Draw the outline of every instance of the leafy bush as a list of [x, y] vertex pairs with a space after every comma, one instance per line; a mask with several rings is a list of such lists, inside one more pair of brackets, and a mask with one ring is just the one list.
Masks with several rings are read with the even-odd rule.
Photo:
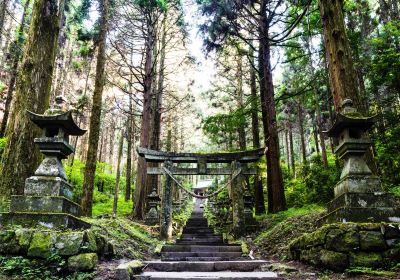
[[94, 273], [77, 273], [69, 274], [69, 273], [66, 267], [66, 260], [55, 254], [53, 254], [45, 260], [31, 259], [27, 259], [21, 256], [10, 257], [0, 256], [0, 276], [3, 275], [13, 277], [18, 277], [14, 279], [26, 280], [37, 279], [54, 280], [58, 279], [73, 280], [88, 280], [94, 278]]
[[285, 193], [288, 207], [301, 207], [308, 204], [324, 204], [330, 201], [334, 197], [333, 189], [338, 179], [338, 173], [334, 161], [334, 156], [329, 154], [328, 161], [329, 165], [327, 169], [323, 168], [322, 158], [316, 154], [310, 158], [308, 165], [301, 166], [301, 172], [304, 177], [294, 178], [291, 179], [287, 174], [285, 184]]

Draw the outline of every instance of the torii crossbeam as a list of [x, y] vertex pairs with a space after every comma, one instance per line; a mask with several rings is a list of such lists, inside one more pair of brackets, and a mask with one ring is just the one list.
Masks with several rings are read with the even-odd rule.
[[[140, 156], [145, 158], [146, 162], [163, 163], [163, 167], [147, 167], [147, 175], [166, 175], [166, 182], [164, 188], [161, 208], [160, 227], [160, 236], [165, 239], [170, 239], [172, 235], [172, 183], [173, 175], [231, 175], [236, 174], [231, 183], [231, 193], [233, 217], [233, 229], [239, 231], [245, 229], [244, 206], [243, 197], [244, 193], [243, 180], [243, 175], [258, 175], [258, 168], [248, 168], [247, 163], [257, 162], [264, 154], [265, 150], [264, 148], [246, 151], [219, 153], [179, 153], [158, 151], [139, 147], [137, 151]], [[208, 163], [224, 163], [231, 165], [225, 168], [208, 168]], [[193, 168], [173, 166], [174, 164], [187, 163], [195, 163], [198, 165]]]

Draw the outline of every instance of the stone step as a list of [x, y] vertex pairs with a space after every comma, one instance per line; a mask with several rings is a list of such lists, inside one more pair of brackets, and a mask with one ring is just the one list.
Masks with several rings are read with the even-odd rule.
[[210, 243], [217, 242], [222, 243], [222, 238], [220, 237], [206, 237], [204, 238], [182, 238], [177, 240], [176, 243], [192, 242], [196, 242], [205, 243], [212, 242]]
[[202, 245], [223, 246], [224, 244], [224, 243], [220, 241], [210, 242], [193, 241], [181, 241], [183, 242], [178, 242], [175, 244], [180, 245]]
[[182, 272], [178, 274], [175, 272], [145, 272], [140, 275], [135, 277], [134, 279], [145, 280], [161, 280], [165, 279], [172, 280], [179, 280], [183, 279], [190, 280], [196, 280], [200, 279], [205, 280], [238, 280], [236, 279], [245, 280], [266, 280], [270, 279], [279, 280], [285, 279], [280, 277], [276, 273], [272, 272]]
[[212, 246], [204, 245], [181, 245], [177, 244], [179, 245], [164, 245], [161, 252], [242, 252], [242, 250], [241, 246], [235, 245], [228, 245], [228, 244], [221, 246], [216, 246], [210, 245]]
[[185, 271], [199, 272], [230, 271], [252, 271], [256, 270], [260, 268], [260, 266], [268, 264], [268, 262], [260, 260], [237, 260], [235, 261], [175, 261], [177, 262], [169, 261], [153, 261], [145, 262], [146, 267], [146, 271], [180, 272]]
[[182, 233], [184, 234], [189, 233], [189, 234], [208, 233], [212, 234], [215, 232], [212, 229], [208, 228], [184, 228]]
[[220, 234], [210, 233], [207, 233], [203, 234], [183, 234], [182, 233], [181, 238], [215, 238], [213, 237], [218, 238], [216, 237], [222, 238], [222, 235]]
[[242, 254], [241, 252], [165, 252], [161, 254], [161, 259], [166, 258], [178, 258], [197, 257], [214, 257], [235, 258], [240, 258]]

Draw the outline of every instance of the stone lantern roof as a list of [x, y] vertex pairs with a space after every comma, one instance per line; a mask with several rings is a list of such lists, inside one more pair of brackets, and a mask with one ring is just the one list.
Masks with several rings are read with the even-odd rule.
[[342, 112], [338, 112], [334, 122], [331, 128], [326, 132], [329, 137], [337, 137], [346, 129], [356, 129], [360, 130], [364, 132], [370, 129], [373, 125], [375, 116], [364, 116], [360, 113], [353, 107], [353, 102], [349, 99], [345, 99], [342, 104]]
[[71, 111], [65, 112], [58, 112], [58, 114], [51, 115], [46, 113], [42, 115], [27, 111], [29, 116], [30, 120], [34, 123], [39, 127], [43, 129], [54, 128], [62, 128], [67, 135], [77, 136], [81, 136], [86, 133], [86, 130], [80, 129], [73, 119]]

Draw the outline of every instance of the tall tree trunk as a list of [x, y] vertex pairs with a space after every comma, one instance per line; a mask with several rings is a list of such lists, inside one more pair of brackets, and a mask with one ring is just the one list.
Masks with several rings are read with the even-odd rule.
[[[258, 101], [256, 79], [256, 72], [254, 68], [255, 67], [254, 58], [254, 52], [251, 47], [249, 51], [250, 63], [250, 74], [251, 108], [252, 130], [252, 139], [254, 148], [261, 148], [259, 135], [260, 133], [259, 129], [258, 108]], [[262, 180], [260, 176], [256, 175], [254, 179], [254, 191], [255, 209], [255, 213], [259, 215], [265, 213], [265, 202], [263, 188]]]
[[121, 163], [123, 148], [124, 131], [122, 129], [119, 141], [118, 152], [117, 167], [116, 178], [116, 182], [114, 192], [113, 212], [113, 218], [116, 218], [117, 212], [117, 208], [119, 193], [119, 188], [121, 172]]
[[302, 159], [303, 164], [305, 164], [307, 161], [306, 154], [306, 150], [305, 135], [303, 123], [304, 121], [303, 109], [300, 101], [297, 103], [298, 107], [298, 122], [300, 138], [301, 145]]
[[265, 117], [266, 124], [264, 124], [267, 128], [268, 132], [265, 136], [268, 149], [267, 152], [267, 162], [270, 162], [269, 167], [271, 171], [269, 175], [271, 175], [271, 180], [268, 180], [269, 185], [268, 189], [270, 193], [268, 203], [268, 211], [271, 213], [275, 213], [286, 209], [286, 201], [284, 193], [282, 173], [280, 165], [280, 151], [277, 127], [276, 112], [274, 96], [274, 90], [272, 78], [272, 72], [270, 60], [270, 45], [268, 39], [269, 31], [268, 22], [266, 16], [267, 4], [267, 0], [261, 0], [260, 8], [260, 50], [263, 58], [262, 62], [263, 72], [262, 78], [265, 84], [265, 91], [262, 91], [264, 101], [262, 106]]
[[102, 2], [101, 23], [98, 44], [98, 49], [96, 71], [95, 85], [92, 99], [93, 101], [91, 112], [89, 132], [89, 144], [87, 153], [83, 187], [83, 195], [81, 203], [84, 216], [92, 216], [93, 191], [96, 168], [98, 144], [100, 132], [102, 104], [102, 97], [105, 80], [106, 46], [106, 41], [108, 24], [109, 8], [109, 4], [108, 0], [103, 0]]
[[[154, 54], [155, 42], [155, 29], [154, 22], [151, 15], [152, 12], [150, 10], [146, 23], [148, 31], [146, 42], [144, 78], [143, 101], [143, 106], [141, 127], [140, 136], [140, 147], [148, 148], [150, 143], [150, 137], [149, 133], [151, 126], [151, 105], [154, 69]], [[133, 217], [139, 219], [143, 219], [144, 213], [146, 188], [147, 166], [144, 157], [139, 157], [137, 167], [137, 174], [135, 194], [135, 202], [134, 206]]]
[[320, 13], [322, 19], [324, 35], [324, 42], [328, 66], [331, 91], [333, 96], [334, 105], [337, 111], [340, 112], [342, 101], [349, 98], [353, 101], [357, 109], [362, 110], [362, 106], [357, 85], [357, 77], [353, 65], [350, 46], [345, 29], [343, 14], [343, 1], [319, 0]]
[[290, 122], [288, 126], [289, 134], [289, 141], [290, 159], [291, 167], [294, 179], [295, 177], [296, 179], [296, 170], [295, 161], [294, 150], [293, 133], [293, 128], [291, 123]]
[[5, 20], [6, 16], [6, 11], [8, 7], [9, 0], [2, 0], [2, 1], [0, 5], [0, 45], [1, 47], [2, 39], [4, 36], [3, 32], [4, 30]]
[[15, 41], [14, 41], [11, 49], [12, 55], [10, 74], [10, 78], [8, 86], [4, 112], [3, 117], [0, 128], [0, 137], [4, 137], [7, 125], [10, 110], [12, 101], [12, 97], [14, 92], [16, 79], [17, 79], [18, 69], [19, 62], [22, 54], [22, 50], [24, 42], [24, 34], [26, 30], [30, 0], [27, 0], [24, 5], [24, 10], [21, 19], [21, 24], [17, 29], [17, 33]]
[[7, 141], [3, 154], [1, 169], [0, 184], [0, 195], [7, 196], [11, 194], [22, 194], [24, 187], [24, 180], [33, 174], [39, 163], [40, 158], [40, 154], [34, 143], [34, 138], [40, 136], [40, 129], [32, 124], [28, 118], [26, 112], [28, 110], [41, 114], [48, 108], [50, 95], [52, 76], [57, 46], [57, 40], [59, 29], [59, 23], [60, 17], [63, 13], [63, 1], [59, 2], [54, 0], [36, 0], [33, 7], [32, 18], [21, 66], [17, 80], [15, 105], [12, 111], [6, 133]]
[[133, 111], [132, 100], [130, 96], [129, 101], [129, 114], [127, 118], [127, 126], [126, 124], [127, 130], [127, 134], [126, 132], [127, 138], [127, 152], [126, 173], [126, 178], [125, 197], [125, 201], [128, 202], [131, 196], [131, 187], [132, 183], [131, 183], [132, 155], [132, 125]]
[[[237, 81], [236, 90], [236, 99], [238, 108], [240, 111], [240, 113], [242, 113], [243, 103], [243, 70], [242, 55], [240, 54], [240, 50], [238, 46], [237, 50], [236, 61], [237, 68], [236, 75], [236, 83]], [[246, 138], [245, 125], [244, 123], [240, 123], [238, 127], [239, 145], [240, 150], [246, 150]]]

